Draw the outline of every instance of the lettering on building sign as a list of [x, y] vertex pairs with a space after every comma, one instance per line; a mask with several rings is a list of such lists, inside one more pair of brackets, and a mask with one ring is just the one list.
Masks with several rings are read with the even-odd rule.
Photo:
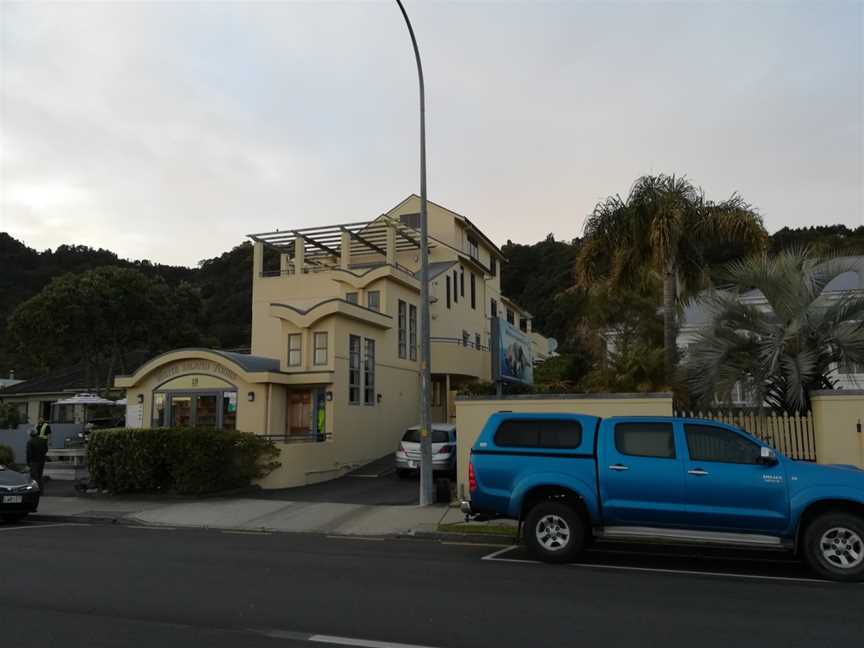
[[217, 363], [207, 360], [194, 359], [177, 362], [162, 368], [156, 375], [156, 379], [161, 383], [175, 376], [191, 373], [208, 373], [232, 380], [237, 380], [237, 373]]

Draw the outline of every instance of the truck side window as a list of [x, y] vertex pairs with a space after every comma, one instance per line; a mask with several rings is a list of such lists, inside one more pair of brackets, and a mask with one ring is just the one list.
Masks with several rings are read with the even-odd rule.
[[688, 424], [684, 426], [690, 459], [694, 461], [704, 461], [745, 464], [759, 464], [760, 450], [759, 445], [730, 430], [709, 425]]
[[653, 423], [649, 422], [635, 423], [618, 423], [615, 427], [615, 446], [618, 452], [625, 455], [674, 459], [676, 455], [674, 442], [673, 427], [668, 423]]
[[532, 420], [504, 420], [497, 428], [494, 439], [495, 445], [501, 447], [536, 447], [555, 449], [570, 449], [579, 447], [582, 442], [582, 429], [580, 423], [574, 420], [566, 420], [542, 419]]

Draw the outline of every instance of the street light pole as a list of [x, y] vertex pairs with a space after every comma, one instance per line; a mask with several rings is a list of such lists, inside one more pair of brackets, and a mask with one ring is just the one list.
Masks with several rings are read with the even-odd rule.
[[420, 218], [420, 281], [421, 285], [420, 306], [420, 416], [421, 450], [420, 486], [419, 501], [421, 506], [434, 504], [432, 456], [430, 394], [431, 396], [431, 355], [430, 332], [428, 242], [426, 168], [425, 107], [425, 94], [423, 73], [419, 50], [412, 25], [401, 0], [396, 0], [403, 16], [409, 32], [415, 56], [419, 83], [420, 119], [420, 185], [421, 195]]

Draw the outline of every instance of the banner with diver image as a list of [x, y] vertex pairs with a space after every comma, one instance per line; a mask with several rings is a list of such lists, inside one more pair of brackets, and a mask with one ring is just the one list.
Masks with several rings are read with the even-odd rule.
[[533, 361], [531, 340], [529, 336], [516, 327], [499, 318], [492, 318], [492, 358], [493, 380], [512, 383], [533, 384]]

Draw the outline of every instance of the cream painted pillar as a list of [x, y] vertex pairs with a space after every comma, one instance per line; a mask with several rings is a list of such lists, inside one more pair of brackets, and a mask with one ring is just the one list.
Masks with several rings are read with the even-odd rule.
[[824, 464], [834, 463], [851, 464], [864, 468], [864, 434], [861, 430], [864, 423], [864, 390], [825, 390], [813, 392], [811, 395], [817, 462]]
[[396, 257], [396, 230], [392, 225], [388, 224], [386, 228], [386, 263], [389, 265], [396, 265], [397, 262]]
[[294, 253], [294, 268], [295, 274], [302, 274], [304, 270], [305, 260], [305, 239], [301, 236], [297, 236], [295, 240]]
[[343, 269], [348, 269], [351, 261], [351, 253], [350, 249], [351, 243], [351, 238], [349, 232], [343, 230], [341, 234], [340, 266]]
[[289, 255], [284, 253], [280, 253], [280, 268], [281, 274], [285, 275], [289, 273], [290, 263]]
[[255, 241], [253, 249], [253, 268], [254, 278], [262, 276], [263, 270], [264, 244], [260, 241]]

